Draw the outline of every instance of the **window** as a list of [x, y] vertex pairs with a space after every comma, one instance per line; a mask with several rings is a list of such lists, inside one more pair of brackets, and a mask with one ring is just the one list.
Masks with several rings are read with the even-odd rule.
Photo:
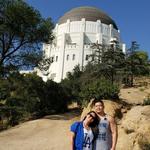
[[86, 55], [85, 61], [86, 60], [90, 59], [89, 58], [89, 55]]
[[68, 62], [69, 58], [69, 55], [67, 55], [66, 59]]
[[73, 54], [72, 60], [75, 60], [75, 54]]
[[56, 63], [58, 60], [58, 56], [56, 56]]
[[54, 57], [51, 57], [51, 62], [54, 62]]

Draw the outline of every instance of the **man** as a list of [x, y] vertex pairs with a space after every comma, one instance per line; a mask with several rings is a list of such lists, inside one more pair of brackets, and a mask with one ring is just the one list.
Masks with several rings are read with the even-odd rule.
[[100, 119], [99, 126], [98, 124], [99, 132], [99, 133], [95, 143], [95, 148], [93, 149], [98, 150], [114, 150], [116, 149], [117, 137], [118, 137], [117, 126], [114, 118], [108, 115], [104, 112], [104, 105], [103, 101], [99, 100], [94, 100], [94, 107], [95, 111], [98, 115]]

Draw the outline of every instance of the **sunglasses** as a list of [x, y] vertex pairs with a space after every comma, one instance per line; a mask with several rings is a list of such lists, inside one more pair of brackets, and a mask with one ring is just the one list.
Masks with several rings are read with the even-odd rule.
[[87, 114], [94, 119], [96, 118], [91, 114]]

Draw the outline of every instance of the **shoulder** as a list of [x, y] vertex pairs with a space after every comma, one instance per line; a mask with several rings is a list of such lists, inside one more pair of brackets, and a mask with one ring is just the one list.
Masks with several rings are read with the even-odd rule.
[[115, 118], [109, 115], [107, 115], [107, 118], [110, 123], [115, 123]]
[[76, 126], [82, 123], [79, 121], [75, 122], [70, 126]]
[[78, 127], [79, 126], [83, 123], [81, 122], [75, 122], [71, 125], [70, 129], [72, 132], [76, 132], [76, 131]]

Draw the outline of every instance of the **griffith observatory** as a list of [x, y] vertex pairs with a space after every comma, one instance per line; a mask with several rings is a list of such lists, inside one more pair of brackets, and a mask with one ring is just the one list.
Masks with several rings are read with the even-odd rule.
[[51, 58], [53, 62], [50, 66], [46, 75], [45, 74], [38, 71], [38, 75], [42, 77], [45, 81], [49, 79], [51, 79], [57, 82], [59, 82], [66, 77], [67, 73], [72, 71], [76, 65], [78, 65], [82, 68], [88, 63], [89, 59], [88, 55], [91, 55], [93, 50], [91, 48], [92, 43], [105, 44], [109, 45], [114, 40], [118, 42], [120, 47], [124, 52], [125, 50], [125, 44], [122, 43], [120, 36], [120, 31], [117, 26], [115, 22], [111, 17], [101, 10], [97, 8], [93, 7], [89, 7], [85, 6], [86, 7], [79, 7], [72, 9], [64, 14], [62, 17], [60, 17], [53, 31], [55, 38], [52, 43], [53, 44], [43, 44], [43, 50], [45, 57], [50, 58]]

